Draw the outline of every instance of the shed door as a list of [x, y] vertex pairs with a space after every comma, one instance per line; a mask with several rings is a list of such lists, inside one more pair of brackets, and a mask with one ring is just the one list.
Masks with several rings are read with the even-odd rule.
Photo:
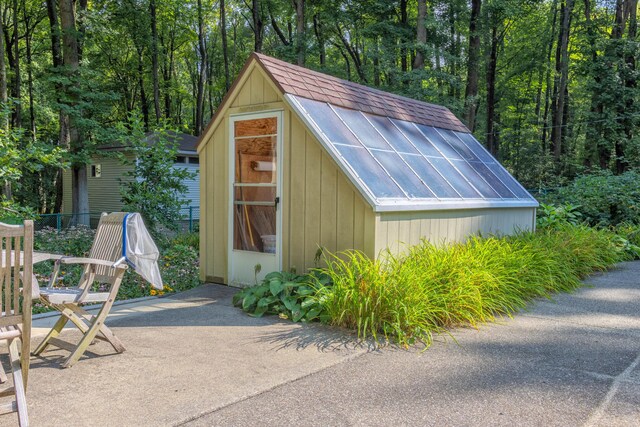
[[280, 208], [282, 163], [281, 149], [282, 141], [282, 113], [274, 112], [255, 115], [231, 116], [230, 123], [230, 155], [230, 187], [229, 260], [228, 282], [232, 285], [253, 285], [268, 273], [281, 270], [281, 253], [282, 229]]

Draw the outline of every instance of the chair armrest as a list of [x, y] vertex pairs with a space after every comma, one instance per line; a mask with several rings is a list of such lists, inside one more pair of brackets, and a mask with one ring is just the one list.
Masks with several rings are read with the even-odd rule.
[[58, 260], [64, 257], [64, 255], [41, 252], [35, 251], [33, 253], [33, 264], [34, 264], [45, 261], [52, 260]]
[[93, 258], [77, 257], [61, 257], [58, 261], [64, 264], [88, 264], [99, 265], [113, 268], [126, 269], [128, 268], [127, 264], [119, 260], [115, 262]]

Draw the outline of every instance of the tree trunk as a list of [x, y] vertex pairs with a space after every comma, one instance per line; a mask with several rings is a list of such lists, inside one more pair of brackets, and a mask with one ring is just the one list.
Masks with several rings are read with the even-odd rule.
[[497, 157], [499, 149], [495, 132], [495, 107], [496, 105], [495, 88], [497, 65], [498, 43], [498, 22], [493, 22], [491, 33], [491, 44], [489, 60], [487, 67], [487, 116], [486, 145], [491, 154]]
[[[58, 21], [58, 13], [55, 0], [46, 0], [47, 11], [49, 20], [49, 27], [51, 43], [52, 61], [53, 68], [57, 70], [62, 64], [62, 54], [60, 36], [60, 29]], [[63, 193], [63, 173], [62, 169], [58, 169], [55, 179], [55, 202], [53, 208], [53, 212], [57, 213], [62, 211]], [[56, 91], [60, 90], [59, 85], [56, 85]], [[61, 139], [58, 142], [59, 145], [62, 141]]]
[[36, 129], [34, 103], [33, 82], [33, 72], [32, 68], [33, 64], [32, 59], [32, 42], [33, 28], [31, 28], [31, 23], [32, 17], [28, 16], [25, 1], [23, 0], [23, 13], [25, 29], [26, 58], [27, 64], [28, 89], [29, 105], [29, 127], [32, 139], [34, 142], [36, 138]]
[[408, 25], [408, 21], [407, 0], [400, 0], [400, 22], [402, 31], [401, 32], [400, 44], [401, 44], [400, 54], [401, 58], [401, 69], [404, 74], [408, 71], [408, 60], [407, 56], [408, 52], [404, 35], [404, 31]]
[[320, 66], [325, 67], [326, 57], [325, 38], [322, 32], [322, 26], [320, 22], [317, 13], [313, 17], [314, 30], [318, 46]]
[[473, 132], [475, 129], [475, 121], [477, 109], [477, 104], [479, 73], [480, 39], [479, 28], [479, 20], [481, 9], [481, 0], [472, 0], [472, 6], [469, 30], [469, 45], [467, 71], [467, 82], [465, 92], [465, 120], [468, 128]]
[[156, 122], [160, 120], [161, 114], [158, 69], [158, 44], [157, 23], [156, 0], [150, 0], [149, 7], [151, 22], [151, 45], [152, 67], [152, 79], [154, 103]]
[[264, 31], [264, 24], [262, 18], [260, 0], [252, 0], [252, 27], [254, 34], [254, 51], [260, 53], [262, 52], [263, 39]]
[[201, 135], [203, 124], [203, 118], [204, 96], [205, 84], [207, 80], [207, 55], [202, 6], [202, 0], [197, 0], [198, 28], [198, 51], [200, 59], [199, 70], [199, 76], [197, 84], [197, 96], [194, 131], [196, 136]]
[[143, 116], [144, 127], [145, 131], [149, 131], [150, 127], [149, 107], [144, 82], [144, 61], [143, 48], [140, 46], [136, 47], [138, 55], [138, 83], [140, 90], [140, 96], [141, 108]]
[[[72, 81], [76, 79], [79, 66], [79, 49], [78, 37], [73, 0], [60, 0], [60, 20], [62, 33], [63, 63]], [[85, 163], [74, 163], [71, 168], [72, 176], [72, 209], [74, 216], [72, 223], [89, 225], [89, 203], [87, 183], [87, 169]], [[79, 135], [75, 117], [61, 111], [60, 118], [61, 123], [60, 136], [61, 145], [69, 147], [70, 153], [77, 154], [82, 152], [84, 147]], [[72, 90], [67, 95], [73, 105], [77, 101], [77, 96]]]
[[[627, 69], [624, 84], [627, 93], [626, 96], [624, 111], [619, 112], [624, 118], [622, 122], [625, 136], [624, 141], [618, 138], [615, 145], [616, 159], [616, 173], [621, 174], [627, 170], [629, 166], [629, 162], [625, 157], [625, 152], [626, 144], [633, 140], [635, 125], [633, 117], [630, 117], [635, 113], [634, 98], [631, 94], [635, 94], [637, 85], [636, 76], [636, 61], [633, 51], [628, 51], [625, 58], [625, 62]], [[635, 44], [637, 33], [637, 14], [638, 0], [627, 0], [625, 14], [628, 25], [627, 39], [629, 44]]]
[[[353, 61], [356, 68], [356, 71], [362, 83], [366, 84], [367, 82], [366, 76], [364, 72], [359, 54], [357, 50], [357, 47], [353, 47], [347, 39], [341, 29], [338, 23], [336, 23], [337, 32], [342, 42], [344, 47]], [[348, 63], [347, 65], [348, 69], [349, 67]], [[341, 52], [344, 55], [345, 54]]]
[[[7, 77], [5, 59], [4, 23], [2, 18], [0, 16], [0, 102], [0, 106], [3, 110], [6, 108], [8, 99], [7, 86]], [[2, 193], [6, 200], [12, 200], [12, 189], [9, 181], [6, 179], [2, 185]], [[8, 130], [8, 117], [2, 113], [0, 125], [5, 132]]]
[[60, 29], [59, 27], [55, 0], [46, 0], [47, 10], [48, 14], [51, 43], [52, 59], [53, 67], [56, 68], [62, 65], [62, 58], [60, 36]]
[[423, 69], [425, 65], [425, 49], [427, 41], [426, 19], [427, 17], [427, 7], [426, 0], [418, 0], [418, 12], [417, 19], [416, 40], [417, 42], [415, 59], [413, 63], [413, 69]]
[[305, 13], [305, 0], [293, 0], [296, 8], [296, 41], [297, 61], [297, 65], [301, 66], [305, 66], [306, 38]]
[[571, 17], [574, 3], [573, 0], [564, 0], [561, 6], [561, 21], [556, 54], [556, 71], [554, 87], [555, 88], [552, 109], [552, 119], [551, 142], [552, 150], [555, 160], [559, 160], [562, 153], [564, 119], [568, 79], [568, 45], [570, 33]]
[[12, 119], [12, 126], [15, 128], [21, 128], [21, 84], [20, 65], [19, 44], [18, 19], [19, 7], [18, 0], [13, 0], [13, 47], [14, 51], [13, 72], [14, 76], [13, 80], [12, 95], [14, 101]]
[[225, 87], [225, 91], [228, 91], [230, 87], [229, 59], [228, 54], [228, 48], [226, 26], [226, 13], [225, 0], [220, 0], [220, 28], [221, 32], [223, 57], [224, 65]]

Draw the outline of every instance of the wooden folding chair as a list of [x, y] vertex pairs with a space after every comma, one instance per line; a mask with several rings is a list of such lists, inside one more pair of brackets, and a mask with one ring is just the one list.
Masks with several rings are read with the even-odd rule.
[[[47, 288], [40, 291], [40, 298], [43, 303], [58, 310], [61, 314], [57, 322], [36, 349], [33, 355], [39, 355], [50, 345], [70, 351], [70, 354], [62, 364], [63, 368], [71, 367], [82, 356], [89, 346], [96, 338], [109, 342], [118, 354], [126, 350], [122, 343], [104, 323], [114, 302], [127, 266], [125, 260], [122, 256], [123, 224], [126, 213], [102, 214], [88, 258], [63, 257], [56, 261], [51, 279]], [[84, 269], [77, 287], [61, 288], [54, 287], [62, 264], [83, 264]], [[75, 345], [57, 338], [69, 320], [84, 334], [81, 340]], [[102, 303], [98, 315], [92, 315], [80, 305], [86, 303]], [[95, 284], [104, 285], [109, 289], [93, 291]]]
[[[27, 387], [30, 359], [31, 316], [33, 244], [33, 221], [25, 221], [23, 226], [0, 224], [0, 340], [7, 341], [13, 380], [13, 386], [0, 391], [0, 397], [14, 396], [16, 400], [0, 405], [0, 414], [17, 412], [20, 426], [28, 426], [28, 418], [25, 393]], [[0, 363], [0, 383], [5, 383], [8, 379]], [[23, 289], [20, 288], [20, 281], [23, 285]], [[18, 340], [21, 344], [19, 351]]]

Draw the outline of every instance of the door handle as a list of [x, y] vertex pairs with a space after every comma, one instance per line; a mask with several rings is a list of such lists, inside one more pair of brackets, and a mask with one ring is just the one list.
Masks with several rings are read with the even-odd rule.
[[276, 197], [274, 201], [275, 206], [275, 210], [277, 210], [278, 206], [278, 205], [280, 202], [280, 198], [278, 197]]

